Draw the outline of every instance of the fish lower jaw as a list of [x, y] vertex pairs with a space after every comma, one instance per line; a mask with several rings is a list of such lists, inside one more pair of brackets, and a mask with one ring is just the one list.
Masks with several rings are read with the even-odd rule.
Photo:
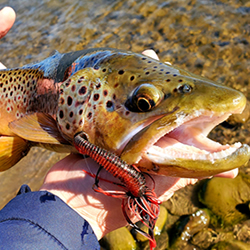
[[229, 156], [243, 145], [239, 142], [238, 142], [230, 146], [226, 145], [220, 147], [215, 151], [211, 152], [206, 150], [200, 149], [193, 146], [186, 145], [179, 142], [173, 145], [163, 148], [154, 145], [147, 150], [147, 152], [142, 156], [155, 164], [171, 164], [175, 163], [179, 161], [191, 160], [195, 161], [199, 160], [200, 161], [209, 161], [213, 163], [217, 160], [225, 158]]

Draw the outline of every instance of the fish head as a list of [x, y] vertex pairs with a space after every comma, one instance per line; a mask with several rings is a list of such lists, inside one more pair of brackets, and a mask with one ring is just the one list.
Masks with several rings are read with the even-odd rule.
[[78, 71], [61, 86], [58, 113], [57, 117], [59, 128], [65, 138], [72, 141], [76, 134], [83, 131], [90, 142], [100, 147], [115, 153], [128, 163], [136, 165], [145, 171], [166, 175], [185, 177], [198, 177], [211, 175], [238, 167], [243, 164], [249, 159], [250, 151], [248, 146], [237, 143], [231, 146], [227, 145], [222, 145], [207, 138], [208, 133], [218, 124], [222, 122], [234, 113], [240, 113], [245, 107], [246, 99], [242, 93], [204, 78], [143, 55], [124, 52], [112, 52], [96, 62], [93, 66]]

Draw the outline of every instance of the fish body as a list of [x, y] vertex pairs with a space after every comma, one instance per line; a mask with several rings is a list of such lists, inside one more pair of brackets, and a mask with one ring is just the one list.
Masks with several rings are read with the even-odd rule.
[[242, 93], [204, 78], [140, 54], [120, 50], [103, 48], [86, 50], [63, 54], [57, 53], [39, 63], [27, 65], [21, 68], [4, 70], [0, 71], [0, 125], [0, 140], [4, 141], [0, 149], [0, 170], [10, 169], [28, 150], [30, 146], [40, 146], [60, 152], [76, 152], [73, 144], [75, 136], [82, 131], [89, 142], [117, 155], [129, 164], [134, 164], [145, 171], [166, 175], [185, 177], [195, 177], [208, 176], [238, 167], [248, 161], [250, 154], [249, 146], [238, 143], [231, 146], [227, 145], [221, 145], [208, 139], [207, 135], [213, 127], [223, 121], [232, 113], [240, 113], [244, 108], [246, 100]]

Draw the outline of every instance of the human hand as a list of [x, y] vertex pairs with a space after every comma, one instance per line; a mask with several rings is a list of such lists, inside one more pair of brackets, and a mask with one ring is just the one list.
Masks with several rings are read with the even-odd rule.
[[[13, 25], [16, 17], [15, 13], [13, 9], [9, 7], [4, 7], [0, 12], [0, 39], [6, 35]], [[0, 61], [0, 69], [4, 69], [5, 67]]]
[[[95, 182], [94, 178], [100, 166], [91, 158], [83, 159], [81, 155], [77, 155], [71, 154], [54, 165], [48, 173], [40, 190], [46, 190], [58, 196], [67, 204], [88, 221], [95, 233], [95, 234], [99, 240], [106, 234], [120, 227], [127, 225], [127, 222], [122, 212], [121, 205], [121, 199], [110, 197], [94, 191], [92, 188]], [[198, 179], [194, 179], [171, 177], [167, 176], [151, 175], [155, 183], [155, 192], [161, 201], [166, 201], [178, 190], [190, 184], [196, 183]], [[100, 186], [106, 190], [122, 190], [115, 184], [104, 181], [100, 181]], [[102, 170], [99, 176], [100, 178], [117, 183], [117, 180], [110, 174], [104, 170]], [[234, 178], [238, 173], [237, 169], [217, 175], [221, 177]], [[153, 183], [151, 179], [146, 176], [147, 184], [151, 189], [153, 187]], [[85, 172], [91, 173], [94, 176], [91, 176]], [[135, 218], [133, 220], [135, 223]]]

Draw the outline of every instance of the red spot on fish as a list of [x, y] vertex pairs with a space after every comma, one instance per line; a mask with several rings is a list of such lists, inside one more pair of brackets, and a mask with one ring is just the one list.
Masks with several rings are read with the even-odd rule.
[[76, 86], [74, 84], [71, 88], [71, 91], [74, 92], [76, 88]]
[[59, 101], [61, 105], [64, 104], [65, 101], [63, 97], [61, 97]]

